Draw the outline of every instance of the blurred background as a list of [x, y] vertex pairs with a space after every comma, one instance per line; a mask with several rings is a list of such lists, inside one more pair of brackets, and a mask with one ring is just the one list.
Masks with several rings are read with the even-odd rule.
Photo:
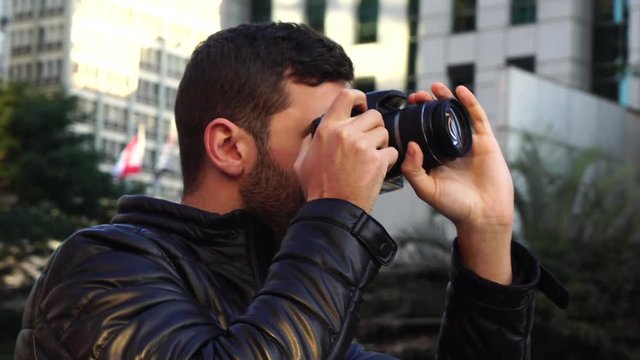
[[[242, 23], [272, 21], [304, 22], [340, 43], [353, 59], [356, 71], [355, 87], [364, 91], [394, 89], [407, 92], [429, 88], [433, 81], [470, 87], [483, 104], [510, 165], [516, 188], [517, 221], [514, 238], [532, 249], [569, 288], [573, 298], [567, 311], [556, 310], [546, 299], [539, 297], [533, 340], [534, 359], [640, 359], [640, 214], [639, 185], [640, 173], [640, 0], [135, 0], [0, 0], [0, 273], [0, 359], [11, 359], [24, 301], [51, 252], [74, 230], [110, 220], [117, 197], [126, 193], [145, 193], [178, 202], [182, 193], [173, 115], [174, 99], [183, 69], [196, 44], [212, 33]], [[410, 187], [382, 195], [373, 212], [400, 244], [397, 262], [383, 270], [368, 294], [358, 338], [367, 348], [388, 352], [405, 359], [433, 358], [444, 300], [450, 244], [456, 233], [448, 221], [416, 199]]]

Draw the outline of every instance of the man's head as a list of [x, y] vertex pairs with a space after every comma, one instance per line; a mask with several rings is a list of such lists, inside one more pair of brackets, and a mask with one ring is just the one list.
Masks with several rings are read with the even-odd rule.
[[[292, 94], [302, 89], [323, 88], [322, 83], [347, 83], [353, 79], [353, 67], [351, 61], [339, 45], [305, 26], [287, 23], [271, 23], [254, 25], [243, 25], [216, 33], [197, 46], [187, 66], [177, 94], [175, 110], [180, 149], [185, 197], [202, 188], [207, 163], [211, 163], [212, 157], [205, 138], [216, 121], [224, 125], [230, 123], [245, 131], [255, 142], [258, 157], [252, 181], [246, 176], [238, 179], [244, 193], [245, 207], [252, 207], [247, 201], [260, 186], [276, 186], [273, 182], [255, 178], [269, 173], [292, 174], [291, 169], [271, 157], [271, 142], [281, 140], [270, 138], [272, 118], [292, 106]], [[309, 93], [306, 98], [297, 97], [297, 102], [314, 102], [315, 95]], [[231, 171], [226, 174], [235, 177], [235, 172]], [[282, 190], [273, 188], [270, 192]]]

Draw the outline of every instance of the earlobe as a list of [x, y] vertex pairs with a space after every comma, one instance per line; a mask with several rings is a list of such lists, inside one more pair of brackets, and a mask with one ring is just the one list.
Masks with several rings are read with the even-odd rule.
[[206, 128], [204, 134], [204, 141], [206, 153], [208, 160], [223, 173], [229, 176], [234, 177], [241, 176], [246, 170], [248, 166], [248, 155], [245, 142], [246, 132], [228, 119], [221, 118], [217, 118], [209, 123]]

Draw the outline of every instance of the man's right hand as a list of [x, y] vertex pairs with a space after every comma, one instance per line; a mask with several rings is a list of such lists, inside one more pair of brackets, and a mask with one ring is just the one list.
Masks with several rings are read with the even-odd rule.
[[367, 212], [371, 212], [388, 169], [394, 164], [398, 157], [397, 150], [388, 146], [388, 131], [385, 129], [381, 114], [375, 110], [366, 111], [356, 117], [349, 117], [353, 107], [366, 110], [366, 96], [362, 91], [346, 89], [339, 93], [324, 116], [313, 137], [309, 136], [304, 140], [294, 168], [306, 197], [307, 201], [323, 198], [334, 198], [346, 200], [358, 206]]

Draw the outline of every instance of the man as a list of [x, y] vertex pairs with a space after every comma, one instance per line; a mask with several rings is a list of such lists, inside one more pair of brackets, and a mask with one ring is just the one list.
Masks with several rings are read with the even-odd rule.
[[[32, 292], [24, 313], [24, 327], [17, 340], [16, 359], [48, 358], [295, 359], [389, 359], [387, 355], [368, 352], [353, 342], [362, 293], [382, 265], [391, 262], [396, 246], [384, 229], [369, 215], [388, 168], [397, 160], [398, 151], [387, 146], [388, 136], [378, 112], [366, 109], [365, 94], [348, 88], [353, 76], [352, 64], [339, 45], [305, 27], [286, 23], [241, 26], [214, 34], [196, 48], [185, 71], [175, 102], [184, 184], [182, 205], [140, 196], [122, 197], [112, 224], [86, 229], [74, 234], [57, 250]], [[452, 278], [438, 351], [440, 359], [527, 359], [534, 298], [541, 272], [537, 262], [521, 247], [511, 243], [513, 212], [513, 189], [509, 172], [482, 108], [470, 91], [459, 86], [457, 96], [470, 112], [476, 132], [470, 156], [426, 173], [421, 167], [423, 154], [417, 144], [410, 145], [401, 169], [419, 196], [455, 222], [459, 236], [454, 246]], [[431, 90], [440, 99], [454, 96], [443, 84], [435, 84]], [[412, 103], [431, 100], [426, 91], [411, 95]], [[318, 116], [324, 117], [312, 138], [309, 125]], [[349, 116], [353, 107], [364, 111], [360, 116]]]

